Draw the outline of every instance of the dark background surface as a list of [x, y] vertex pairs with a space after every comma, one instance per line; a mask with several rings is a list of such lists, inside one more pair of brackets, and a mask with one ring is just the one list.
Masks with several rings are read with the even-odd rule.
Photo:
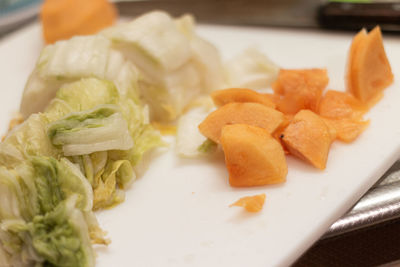
[[327, 239], [319, 241], [312, 247], [293, 265], [294, 267], [333, 266], [337, 267], [356, 266], [364, 267], [385, 265], [392, 266], [400, 266], [400, 220], [394, 220], [385, 223]]

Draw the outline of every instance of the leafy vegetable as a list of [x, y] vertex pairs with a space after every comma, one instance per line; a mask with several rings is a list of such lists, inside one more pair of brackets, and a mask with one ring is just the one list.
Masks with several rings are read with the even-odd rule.
[[150, 108], [150, 113], [153, 119], [163, 121], [172, 121], [182, 114], [186, 106], [199, 95], [212, 89], [220, 88], [223, 84], [223, 77], [221, 60], [217, 50], [213, 45], [197, 36], [193, 29], [193, 19], [189, 15], [175, 20], [164, 12], [156, 11], [144, 15], [131, 22], [106, 29], [102, 34], [111, 40], [114, 48], [123, 54], [139, 68], [139, 91]]
[[92, 209], [93, 195], [90, 185], [77, 167], [65, 158], [58, 161], [53, 158], [35, 157], [31, 159], [35, 173], [34, 174], [36, 187], [38, 190], [38, 194], [41, 210], [45, 213], [53, 209], [60, 201], [73, 194], [78, 194], [77, 206], [84, 211], [89, 211]]
[[202, 153], [209, 153], [216, 150], [218, 144], [211, 140], [212, 139], [208, 139], [202, 143], [198, 148], [198, 151]]
[[91, 78], [87, 79], [83, 79], [78, 82], [72, 83], [60, 88], [56, 94], [56, 98], [64, 101], [68, 103], [72, 110], [76, 111], [80, 111], [90, 109], [95, 107], [101, 104], [114, 104], [118, 103], [119, 98], [119, 94], [117, 89], [113, 83], [109, 81]]
[[153, 128], [149, 123], [149, 116], [147, 108], [142, 108], [136, 104], [130, 99], [122, 99], [119, 103], [120, 108], [123, 115], [127, 121], [129, 131], [134, 142], [132, 149], [121, 151], [123, 150], [113, 150], [109, 152], [109, 157], [114, 160], [122, 159], [126, 159], [131, 162], [132, 166], [136, 166], [142, 158], [145, 152], [150, 150], [156, 147], [164, 146], [165, 144], [161, 139], [160, 133]]
[[77, 112], [87, 110], [103, 104], [118, 104], [120, 96], [117, 89], [113, 83], [105, 80], [101, 80], [93, 78], [87, 78], [71, 83], [66, 84], [58, 90], [55, 98], [54, 98], [46, 109], [44, 115], [47, 119], [50, 122], [61, 119], [64, 116], [73, 112]]
[[96, 176], [94, 182], [94, 210], [106, 206], [108, 206], [122, 202], [124, 199], [124, 192], [120, 189], [124, 188], [136, 178], [131, 165], [129, 161], [125, 160], [120, 160], [113, 162], [109, 162], [101, 176]]
[[54, 96], [61, 85], [83, 77], [89, 77], [93, 76], [103, 78], [107, 66], [107, 62], [110, 46], [110, 41], [101, 36], [82, 36], [75, 37], [67, 41], [62, 41], [55, 44], [46, 46], [41, 53], [35, 69], [27, 82], [21, 103], [21, 112], [24, 117], [28, 117], [31, 113], [42, 111]]
[[94, 254], [91, 247], [88, 230], [82, 212], [78, 209], [74, 208], [75, 205], [73, 197], [61, 203], [52, 211], [42, 216], [35, 217], [32, 223], [28, 224], [29, 233], [32, 237], [33, 246], [39, 255], [43, 257], [45, 261], [54, 266], [94, 266]]
[[[155, 147], [163, 145], [160, 135], [149, 123], [148, 112], [147, 108], [136, 103], [136, 99], [129, 97], [122, 98], [114, 85], [107, 81], [92, 78], [88, 78], [63, 86], [57, 93], [56, 97], [43, 115], [51, 122], [48, 126], [49, 138], [54, 146], [62, 148], [63, 155], [70, 156], [72, 161], [79, 165], [81, 171], [92, 185], [94, 194], [94, 208], [97, 209], [123, 202], [124, 196], [122, 189], [134, 179], [135, 175], [132, 168], [137, 165], [145, 152]], [[116, 168], [115, 172], [124, 174], [118, 179], [106, 171], [117, 162], [125, 162]]]
[[38, 155], [47, 156], [57, 156], [59, 153], [55, 147], [51, 143], [47, 136], [45, 120], [44, 120], [42, 115], [34, 114], [28, 118], [25, 122], [15, 128], [9, 133], [4, 141], [0, 143], [0, 161], [1, 165], [9, 167], [9, 168], [14, 167], [22, 162], [32, 156]]
[[[5, 141], [0, 146], [0, 180], [0, 198], [3, 202], [0, 208], [0, 256], [4, 256], [0, 262], [18, 266], [42, 265], [47, 266], [93, 266], [93, 254], [89, 241], [104, 244], [108, 243], [91, 210], [112, 206], [124, 200], [124, 190], [135, 180], [139, 162], [145, 153], [153, 148], [166, 145], [150, 123], [150, 117], [164, 121], [176, 119], [199, 95], [224, 85], [220, 56], [215, 47], [195, 34], [193, 17], [185, 16], [175, 20], [166, 13], [157, 11], [142, 16], [133, 21], [110, 28], [96, 35], [77, 37], [45, 46], [25, 87], [20, 110], [26, 121], [9, 133]], [[204, 139], [200, 140], [192, 148], [195, 152]]]
[[[72, 82], [78, 81], [83, 78], [93, 78], [110, 80], [116, 87], [120, 94], [129, 96], [138, 100], [138, 95], [137, 86], [138, 74], [135, 66], [131, 63], [125, 60], [124, 56], [118, 51], [112, 49], [110, 41], [101, 35], [95, 35], [91, 36], [83, 36], [75, 37], [69, 40], [58, 42], [53, 45], [49, 45], [44, 48], [38, 60], [36, 67], [30, 76], [26, 85], [22, 98], [20, 111], [26, 119], [30, 114], [44, 110], [55, 96], [58, 90], [65, 85]], [[84, 104], [87, 95], [83, 94], [80, 102]], [[105, 95], [98, 95], [101, 97]]]
[[[58, 79], [62, 79], [80, 77], [87, 77], [94, 76], [98, 77], [104, 74], [107, 65], [108, 51], [110, 44], [109, 40], [100, 35], [94, 35], [90, 36], [81, 36], [75, 37], [67, 41], [62, 41], [55, 44], [46, 46], [42, 52], [37, 63], [38, 69], [42, 77], [58, 77]], [[76, 64], [77, 60], [79, 60], [80, 64]]]
[[194, 63], [197, 67], [201, 74], [201, 81], [203, 90], [207, 92], [218, 89], [226, 87], [226, 82], [224, 78], [223, 72], [223, 68], [219, 52], [216, 47], [206, 40], [201, 38], [197, 36], [193, 36], [190, 41], [193, 54], [193, 59]]
[[175, 70], [184, 64], [191, 56], [189, 43], [185, 36], [180, 33], [176, 27], [172, 18], [166, 12], [155, 11], [141, 16], [130, 22], [112, 27], [103, 31], [104, 35], [120, 45], [124, 47], [129, 46], [127, 53], [126, 53], [137, 66], [156, 76], [158, 72]]
[[[132, 168], [137, 165], [145, 152], [155, 147], [163, 145], [160, 135], [149, 123], [148, 112], [146, 108], [137, 103], [135, 98], [127, 97], [122, 98], [114, 85], [110, 82], [92, 78], [88, 78], [66, 85], [59, 90], [56, 97], [49, 106], [44, 115], [51, 122], [48, 126], [48, 132], [49, 138], [54, 146], [62, 148], [63, 155], [70, 156], [72, 161], [79, 166], [81, 171], [93, 187], [94, 197], [94, 208], [97, 209], [113, 205], [123, 201], [124, 195], [122, 189], [134, 179], [135, 175]], [[114, 172], [109, 172], [110, 166], [114, 166]]]
[[0, 167], [0, 189], [2, 204], [0, 210], [0, 241], [5, 257], [11, 259], [13, 266], [25, 266], [37, 262], [58, 266], [93, 266], [93, 254], [88, 231], [96, 235], [98, 240], [104, 240], [104, 234], [100, 232], [96, 221], [91, 220], [89, 225], [86, 221], [90, 216], [93, 198], [92, 190], [88, 182], [75, 165], [64, 158], [59, 161], [53, 158], [33, 156], [12, 170], [8, 170], [4, 167]]
[[178, 124], [176, 142], [176, 151], [178, 155], [185, 157], [193, 157], [201, 155], [204, 152], [198, 148], [202, 146], [202, 145], [207, 139], [200, 133], [198, 129], [198, 125], [204, 120], [210, 111], [210, 109], [206, 107], [198, 107], [190, 110], [179, 118]]
[[84, 155], [99, 151], [116, 150], [127, 150], [133, 147], [133, 142], [128, 130], [127, 122], [119, 111], [117, 106], [113, 105], [99, 105], [96, 108], [81, 112], [71, 113], [65, 117], [48, 125], [48, 134], [51, 141], [55, 146], [61, 146], [65, 156]]
[[76, 195], [65, 200], [56, 205], [54, 209], [42, 215], [35, 216], [31, 222], [27, 223], [15, 220], [11, 221], [6, 221], [2, 223], [2, 228], [12, 233], [22, 236], [31, 241], [32, 247], [35, 251], [35, 256], [39, 258], [39, 262], [43, 262], [43, 266], [82, 266], [86, 267], [94, 266], [94, 254], [90, 242], [89, 234], [84, 215], [79, 209], [75, 208], [76, 200]]
[[227, 76], [228, 82], [231, 87], [241, 88], [260, 89], [267, 88], [277, 77], [279, 71], [279, 67], [260, 51], [254, 48], [248, 48], [247, 50], [233, 58], [225, 63], [225, 71]]

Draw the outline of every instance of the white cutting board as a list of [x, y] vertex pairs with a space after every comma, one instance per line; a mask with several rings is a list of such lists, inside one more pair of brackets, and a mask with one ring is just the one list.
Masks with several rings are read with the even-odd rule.
[[[175, 157], [173, 150], [162, 152], [150, 162], [149, 170], [127, 191], [125, 202], [115, 208], [98, 213], [99, 223], [108, 232], [112, 242], [109, 246], [97, 248], [97, 267], [119, 266], [285, 266], [291, 264], [325, 232], [331, 224], [349, 209], [380, 177], [398, 157], [400, 150], [400, 87], [397, 79], [392, 86], [386, 89], [384, 98], [365, 116], [371, 119], [370, 126], [355, 142], [349, 145], [337, 142], [332, 145], [326, 170], [319, 171], [296, 159], [288, 157], [289, 174], [284, 185], [237, 189], [231, 188], [228, 183], [222, 155], [217, 155], [210, 159], [196, 160], [185, 160]], [[347, 52], [353, 34], [297, 30], [202, 26], [198, 30], [201, 35], [214, 43], [220, 50], [224, 58], [228, 58], [250, 45], [256, 45], [280, 66], [288, 68], [327, 67], [330, 79], [329, 89], [344, 90], [344, 72]], [[23, 87], [39, 53], [42, 44], [39, 25], [33, 25], [0, 42], [0, 124], [3, 133], [13, 111], [17, 111]], [[265, 192], [267, 196], [263, 211], [257, 214], [246, 213], [240, 208], [228, 208], [229, 204], [241, 197]], [[400, 78], [400, 38], [384, 36], [385, 45], [396, 79]]]

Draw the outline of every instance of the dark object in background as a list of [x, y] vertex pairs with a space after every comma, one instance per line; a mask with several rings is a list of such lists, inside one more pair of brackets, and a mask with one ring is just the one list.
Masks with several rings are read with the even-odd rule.
[[[178, 16], [187, 13], [191, 13], [195, 16], [197, 20], [203, 23], [210, 23], [234, 25], [261, 26], [265, 26], [299, 28], [320, 28], [346, 30], [360, 30], [363, 26], [369, 29], [378, 24], [380, 24], [382, 31], [396, 32], [400, 33], [400, 1], [373, 3], [334, 2], [318, 0], [144, 0], [126, 1], [120, 2], [117, 0], [116, 3], [121, 15], [130, 17], [135, 16], [157, 9], [165, 10], [174, 16]], [[0, 33], [6, 31], [1, 22], [5, 18], [0, 9]], [[7, 27], [8, 31], [16, 28], [21, 25], [11, 25], [14, 27]], [[19, 0], [39, 3], [41, 0]]]
[[121, 15], [132, 16], [139, 15], [156, 9], [166, 11], [175, 17], [187, 13], [193, 14], [198, 22], [205, 23], [233, 25], [250, 26], [279, 26], [296, 28], [301, 27], [318, 27], [316, 16], [321, 0], [308, 0], [304, 1], [296, 0], [135, 0], [137, 1], [118, 2], [117, 5]]
[[327, 267], [373, 267], [377, 266], [384, 267], [391, 267], [400, 266], [400, 220], [393, 221], [359, 230], [339, 236], [322, 240], [318, 242], [293, 264], [292, 267], [318, 267], [322, 266]]
[[321, 6], [318, 11], [318, 21], [322, 28], [326, 28], [335, 29], [356, 30], [363, 28], [371, 29], [377, 25], [379, 25], [383, 31], [394, 32], [400, 32], [400, 1], [395, 2], [369, 3], [332, 2], [327, 3]]
[[174, 16], [179, 16], [185, 13], [190, 13], [194, 15], [199, 22], [234, 25], [259, 26], [287, 27], [294, 28], [320, 28], [340, 30], [348, 30], [357, 31], [364, 27], [370, 29], [379, 24], [382, 31], [391, 32], [400, 32], [400, 1], [373, 3], [334, 2], [317, 0], [305, 0], [301, 1], [295, 0], [138, 0], [134, 1], [122, 2], [117, 3], [121, 15], [134, 16], [157, 9], [165, 10]]

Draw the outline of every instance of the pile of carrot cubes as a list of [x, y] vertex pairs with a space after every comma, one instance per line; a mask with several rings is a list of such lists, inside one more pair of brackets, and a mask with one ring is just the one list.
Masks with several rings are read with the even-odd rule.
[[239, 187], [257, 186], [285, 182], [288, 170], [286, 159], [287, 154], [294, 156], [321, 170], [325, 169], [331, 144], [336, 140], [348, 143], [354, 141], [364, 130], [368, 124], [362, 117], [380, 98], [383, 90], [393, 82], [393, 75], [384, 49], [380, 28], [376, 27], [369, 33], [362, 29], [353, 40], [348, 58], [346, 75], [347, 91], [343, 92], [332, 90], [325, 91], [329, 81], [326, 69], [304, 69], [296, 70], [282, 69], [272, 86], [273, 94], [259, 93], [249, 89], [229, 89], [214, 91], [211, 96], [218, 109], [211, 113], [199, 126], [200, 133], [222, 146], [229, 175], [230, 186]]

